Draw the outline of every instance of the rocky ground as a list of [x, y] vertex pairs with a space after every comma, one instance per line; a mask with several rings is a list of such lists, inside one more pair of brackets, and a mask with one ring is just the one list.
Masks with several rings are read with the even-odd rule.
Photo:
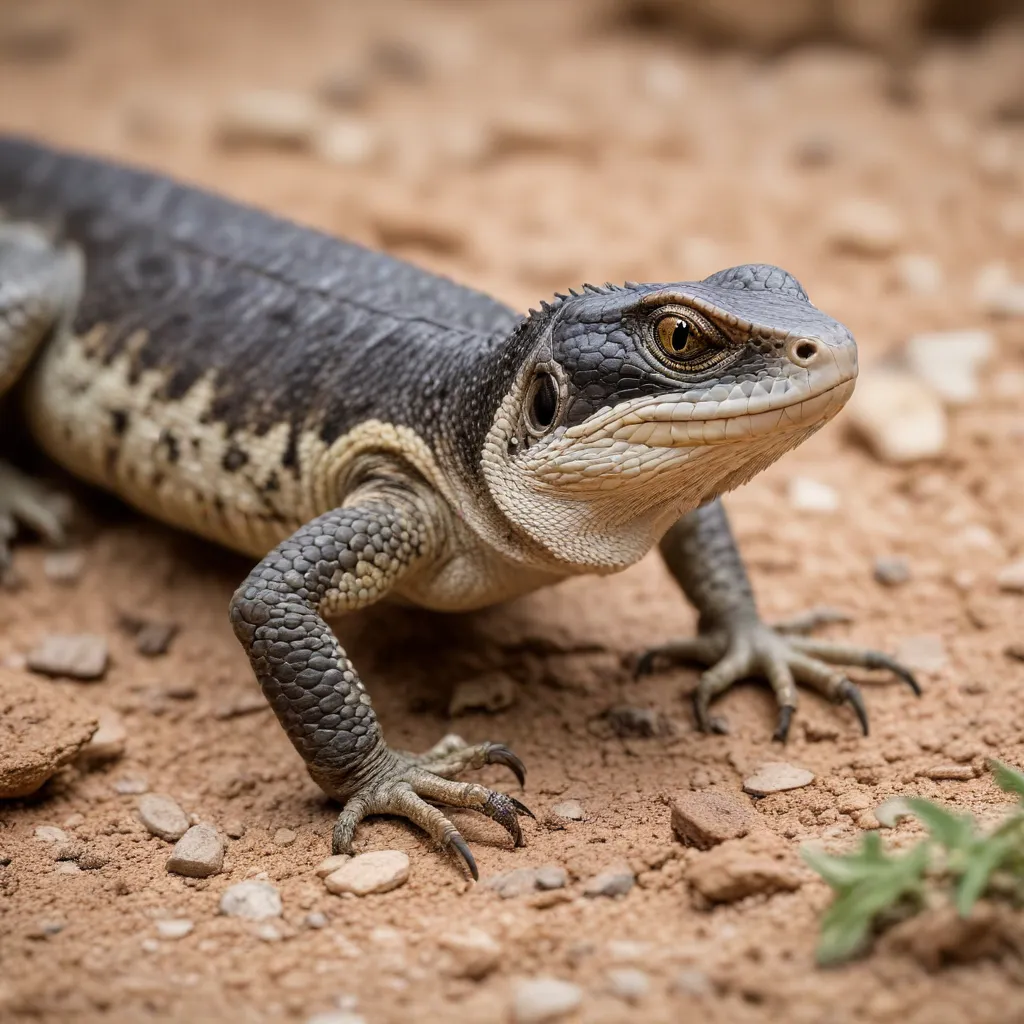
[[[492, 823], [459, 813], [484, 878], [476, 887], [405, 823], [376, 819], [360, 828], [357, 860], [323, 865], [336, 809], [319, 795], [257, 692], [224, 611], [247, 565], [78, 487], [73, 550], [57, 555], [26, 542], [15, 556], [23, 587], [0, 595], [0, 788], [0, 1015], [4, 1020], [487, 1021], [946, 1022], [1021, 1021], [1021, 919], [989, 905], [965, 928], [941, 908], [894, 930], [864, 960], [826, 972], [813, 966], [817, 921], [831, 896], [798, 857], [802, 843], [844, 849], [881, 824], [874, 810], [890, 797], [922, 793], [991, 822], [1006, 806], [985, 768], [988, 757], [1024, 762], [1024, 137], [1024, 34], [1006, 26], [969, 41], [928, 41], [915, 64], [897, 69], [869, 51], [810, 45], [767, 59], [699, 46], [669, 26], [644, 31], [608, 17], [612, 5], [526, 2], [467, 5], [313, 2], [229, 4], [69, 2], [6, 6], [0, 18], [0, 126], [153, 166], [453, 275], [524, 307], [582, 280], [682, 279], [744, 261], [775, 261], [796, 273], [817, 304], [851, 325], [862, 346], [864, 374], [849, 412], [728, 501], [766, 616], [775, 619], [827, 604], [851, 615], [823, 633], [896, 651], [920, 671], [924, 697], [863, 674], [874, 729], [862, 739], [851, 713], [806, 695], [787, 749], [771, 744], [773, 704], [763, 687], [741, 687], [722, 700], [729, 736], [696, 734], [687, 702], [697, 673], [672, 667], [635, 683], [628, 667], [637, 650], [693, 629], [695, 620], [654, 555], [615, 579], [577, 581], [477, 616], [450, 618], [375, 609], [339, 627], [369, 683], [393, 744], [424, 749], [446, 732], [507, 741], [529, 765], [527, 847], [515, 851]], [[915, 841], [919, 827], [905, 820], [881, 833], [895, 847]]]

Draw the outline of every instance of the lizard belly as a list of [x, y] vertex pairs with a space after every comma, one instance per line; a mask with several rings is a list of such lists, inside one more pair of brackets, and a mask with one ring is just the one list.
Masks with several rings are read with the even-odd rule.
[[286, 465], [284, 455], [291, 440], [287, 423], [259, 435], [240, 436], [209, 416], [213, 395], [212, 381], [201, 379], [179, 399], [161, 397], [164, 375], [154, 371], [132, 371], [130, 352], [106, 362], [94, 353], [99, 334], [57, 337], [42, 354], [26, 383], [26, 417], [32, 434], [47, 454], [74, 474], [113, 493], [150, 516], [246, 554], [261, 557], [321, 510], [305, 509], [300, 475]]

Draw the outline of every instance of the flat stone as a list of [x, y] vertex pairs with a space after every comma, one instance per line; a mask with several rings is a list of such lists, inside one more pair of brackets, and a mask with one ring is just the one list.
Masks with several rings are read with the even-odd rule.
[[748, 800], [736, 795], [710, 790], [695, 791], [678, 794], [670, 803], [672, 830], [684, 844], [703, 849], [708, 849], [730, 839], [740, 838], [759, 826], [760, 819]]
[[51, 634], [42, 638], [34, 649], [27, 656], [27, 666], [32, 671], [52, 677], [68, 677], [84, 680], [94, 680], [104, 676], [108, 662], [108, 647], [105, 638], [91, 634], [69, 635]]
[[280, 828], [275, 831], [273, 840], [276, 845], [283, 846], [288, 846], [294, 843], [297, 838], [297, 833], [293, 830], [286, 828]]
[[534, 875], [536, 888], [547, 891], [562, 889], [568, 884], [568, 873], [565, 868], [559, 865], [550, 864], [541, 866], [535, 870]]
[[808, 770], [785, 762], [768, 762], [759, 767], [755, 773], [744, 780], [743, 790], [753, 796], [762, 797], [773, 793], [802, 788], [810, 784], [814, 779], [814, 774]]
[[316, 1014], [306, 1019], [305, 1024], [367, 1024], [366, 1019], [361, 1015], [348, 1011], [338, 1010], [336, 1011], [328, 1011]]
[[650, 993], [651, 983], [649, 975], [645, 972], [637, 968], [624, 967], [611, 969], [607, 973], [608, 990], [613, 995], [627, 1003], [635, 1005], [643, 1000]]
[[258, 921], [281, 916], [283, 907], [279, 892], [275, 886], [268, 881], [258, 880], [247, 880], [230, 886], [223, 892], [219, 904], [221, 913], [227, 916]]
[[146, 657], [158, 657], [167, 653], [174, 638], [180, 630], [178, 624], [173, 622], [145, 622], [135, 634], [135, 648], [138, 653]]
[[994, 356], [996, 349], [995, 338], [990, 331], [978, 329], [919, 333], [909, 338], [904, 348], [903, 358], [908, 369], [937, 393], [942, 400], [951, 405], [963, 405], [976, 400], [980, 393], [978, 373]]
[[518, 695], [518, 685], [507, 673], [495, 671], [459, 683], [455, 686], [449, 705], [449, 715], [455, 717], [469, 711], [481, 711], [496, 713], [505, 710], [513, 705]]
[[164, 939], [173, 940], [177, 940], [185, 937], [190, 934], [194, 929], [194, 924], [191, 920], [185, 919], [168, 919], [156, 921], [156, 929], [159, 937]]
[[78, 581], [84, 569], [85, 563], [84, 552], [71, 550], [48, 552], [43, 558], [43, 574], [52, 582], [67, 586], [72, 585]]
[[940, 764], [921, 770], [918, 774], [923, 777], [938, 781], [968, 781], [977, 777], [978, 773], [971, 764]]
[[409, 858], [404, 852], [388, 850], [359, 854], [324, 879], [324, 884], [330, 892], [337, 894], [350, 893], [359, 896], [388, 892], [405, 883], [409, 876]]
[[550, 813], [554, 816], [566, 820], [579, 821], [584, 819], [585, 815], [583, 808], [580, 802], [576, 800], [567, 800], [554, 805], [551, 809]]
[[619, 866], [603, 872], [593, 877], [585, 884], [583, 892], [585, 896], [592, 898], [599, 897], [616, 897], [626, 895], [633, 887], [635, 883], [635, 875], [631, 869], [626, 866]]
[[0, 799], [20, 798], [36, 792], [61, 768], [75, 759], [97, 729], [96, 717], [91, 710], [50, 683], [43, 683], [28, 676], [0, 669]]
[[114, 761], [122, 757], [125, 751], [127, 739], [127, 730], [120, 715], [111, 708], [98, 709], [98, 728], [81, 752], [80, 759], [92, 765]]
[[148, 780], [143, 777], [124, 777], [116, 780], [113, 785], [114, 791], [120, 795], [138, 795], [148, 792]]
[[219, 872], [223, 865], [224, 851], [222, 842], [215, 829], [206, 825], [195, 825], [190, 827], [177, 842], [167, 862], [167, 871], [193, 878], [205, 878]]
[[513, 995], [512, 1016], [515, 1024], [542, 1024], [565, 1016], [577, 1008], [582, 1001], [583, 993], [579, 986], [553, 977], [540, 976], [534, 978], [521, 980], [514, 985]]
[[537, 868], [521, 868], [492, 877], [484, 881], [484, 887], [498, 893], [502, 898], [507, 899], [527, 895], [537, 891]]
[[898, 797], [894, 797], [884, 801], [874, 810], [873, 815], [880, 826], [886, 828], [894, 828], [902, 818], [912, 816], [913, 812], [905, 799]]
[[237, 819], [228, 819], [224, 825], [224, 832], [229, 838], [236, 839], [242, 838], [246, 832], [246, 827], [245, 823]]
[[851, 198], [838, 203], [827, 217], [827, 234], [830, 242], [838, 249], [858, 255], [876, 257], [887, 255], [901, 243], [904, 232], [900, 217], [890, 206], [878, 201], [859, 198]]
[[1024, 594], [1024, 559], [1013, 562], [1001, 569], [996, 576], [996, 582], [999, 589], [1005, 592]]
[[461, 931], [441, 933], [437, 941], [447, 955], [443, 962], [442, 968], [446, 974], [455, 977], [461, 977], [479, 980], [493, 971], [499, 964], [502, 954], [502, 946], [486, 932], [478, 928], [471, 928]]
[[172, 798], [166, 795], [154, 793], [147, 793], [140, 798], [137, 807], [139, 820], [151, 834], [170, 842], [176, 842], [182, 838], [189, 829], [191, 824], [190, 818]]
[[862, 373], [846, 411], [846, 421], [850, 429], [864, 440], [877, 457], [888, 463], [903, 464], [938, 457], [946, 451], [948, 440], [948, 419], [942, 401], [932, 388], [907, 370], [891, 368], [876, 369]]
[[909, 564], [906, 559], [897, 557], [881, 557], [875, 560], [873, 571], [874, 580], [885, 586], [894, 587], [901, 585], [909, 581], [911, 576]]
[[304, 149], [311, 146], [321, 125], [322, 116], [313, 98], [304, 94], [281, 90], [261, 89], [240, 93], [234, 96], [220, 113], [217, 126], [217, 138], [223, 145], [231, 147], [263, 147]]
[[47, 825], [39, 825], [34, 830], [34, 836], [37, 840], [48, 843], [68, 843], [70, 838], [65, 831], [55, 826]]
[[318, 878], [323, 879], [342, 867], [351, 859], [351, 855], [345, 854], [337, 854], [329, 857], [324, 860], [316, 867], [315, 872]]
[[895, 652], [896, 660], [910, 668], [922, 671], [940, 671], [948, 665], [948, 659], [942, 639], [935, 635], [926, 634], [907, 637], [900, 641]]
[[822, 513], [830, 513], [838, 510], [840, 506], [840, 501], [838, 493], [828, 485], [806, 477], [797, 477], [790, 480], [787, 491], [789, 503], [794, 510]]
[[729, 903], [757, 894], [771, 894], [784, 891], [796, 891], [803, 883], [803, 875], [791, 860], [789, 848], [774, 835], [760, 833], [742, 839], [730, 840], [712, 850], [694, 855], [686, 872], [687, 879], [702, 896], [714, 903]]

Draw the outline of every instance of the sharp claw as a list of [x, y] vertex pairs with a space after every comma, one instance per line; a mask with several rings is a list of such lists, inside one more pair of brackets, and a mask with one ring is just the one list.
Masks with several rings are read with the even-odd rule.
[[729, 728], [727, 720], [722, 717], [710, 715], [704, 705], [698, 692], [694, 692], [693, 699], [694, 711], [699, 731], [709, 734], [729, 735]]
[[536, 815], [527, 807], [522, 803], [509, 795], [509, 799], [519, 814], [528, 816], [536, 821]]
[[866, 707], [861, 692], [852, 682], [844, 679], [837, 690], [841, 700], [848, 702], [853, 708], [861, 725], [862, 731], [866, 737], [869, 733], [869, 725]]
[[504, 745], [494, 745], [487, 749], [486, 758], [487, 763], [504, 765], [510, 769], [516, 777], [521, 787], [525, 786], [526, 768], [520, 758]]
[[920, 697], [922, 694], [922, 690], [914, 675], [908, 670], [894, 661], [889, 667], [892, 672], [909, 686], [915, 696]]
[[648, 650], [641, 655], [637, 662], [634, 672], [634, 679], [652, 672], [657, 653], [655, 650]]
[[773, 740], [784, 744], [787, 741], [795, 708], [790, 705], [782, 705], [779, 710], [776, 729], [773, 735]]
[[456, 832], [452, 834], [448, 837], [449, 844], [454, 847], [457, 852], [461, 856], [475, 881], [479, 881], [479, 872], [474, 858], [468, 845], [460, 834]]

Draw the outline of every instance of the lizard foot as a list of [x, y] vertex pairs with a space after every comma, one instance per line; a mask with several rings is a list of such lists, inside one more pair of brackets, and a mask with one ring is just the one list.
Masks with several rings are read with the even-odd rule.
[[16, 534], [20, 525], [28, 526], [48, 542], [58, 545], [64, 543], [66, 522], [70, 517], [70, 509], [62, 496], [47, 489], [42, 485], [4, 462], [0, 461], [0, 579], [10, 572], [11, 558], [10, 543]]
[[478, 810], [504, 827], [517, 847], [524, 844], [518, 816], [534, 814], [515, 798], [474, 783], [454, 781], [453, 777], [464, 770], [497, 763], [509, 767], [522, 785], [525, 778], [525, 769], [520, 759], [504, 745], [489, 743], [468, 746], [458, 736], [447, 736], [424, 755], [391, 751], [381, 767], [347, 799], [333, 832], [332, 853], [351, 853], [355, 828], [363, 818], [372, 814], [391, 814], [405, 817], [421, 827], [444, 849], [453, 850], [462, 858], [475, 881], [480, 876], [474, 858], [462, 835], [434, 804]]
[[855, 646], [781, 634], [780, 630], [758, 621], [718, 629], [649, 650], [639, 659], [636, 675], [652, 672], [658, 660], [695, 663], [710, 667], [701, 676], [694, 698], [695, 712], [699, 728], [706, 732], [725, 733], [729, 729], [724, 719], [710, 714], [710, 702], [741, 680], [760, 676], [767, 680], [776, 696], [779, 712], [773, 739], [786, 742], [797, 703], [797, 685], [805, 685], [838, 704], [848, 703], [856, 714], [865, 735], [869, 732], [868, 716], [861, 690], [834, 666], [848, 666], [889, 671], [905, 682], [919, 697], [921, 688], [909, 670], [884, 653]]

